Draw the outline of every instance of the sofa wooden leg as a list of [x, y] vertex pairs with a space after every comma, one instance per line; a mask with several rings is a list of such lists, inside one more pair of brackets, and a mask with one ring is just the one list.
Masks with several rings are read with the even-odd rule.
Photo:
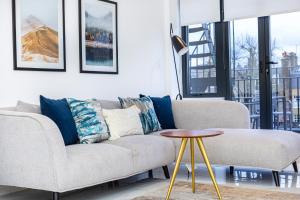
[[230, 166], [230, 175], [233, 175], [234, 171], [234, 166]]
[[277, 171], [272, 171], [273, 176], [275, 183], [276, 187], [280, 187], [280, 181], [279, 172]]
[[293, 166], [295, 174], [296, 173], [298, 173], [298, 169], [297, 162], [298, 161], [293, 162]]
[[169, 173], [168, 166], [163, 166], [162, 169], [163, 167], [164, 174], [166, 179], [170, 179], [170, 174]]
[[53, 192], [52, 195], [52, 199], [55, 200], [59, 200], [60, 198], [60, 196], [58, 192]]
[[153, 170], [149, 170], [148, 173], [148, 175], [150, 179], [153, 179]]

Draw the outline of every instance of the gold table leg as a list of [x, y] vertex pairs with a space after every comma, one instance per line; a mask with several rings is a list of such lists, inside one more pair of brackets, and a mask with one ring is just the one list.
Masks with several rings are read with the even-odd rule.
[[183, 138], [182, 141], [178, 157], [176, 163], [174, 171], [171, 179], [170, 184], [166, 198], [166, 200], [169, 200], [171, 193], [176, 177], [177, 174], [180, 166], [180, 163], [182, 159], [184, 153], [188, 140], [188, 138]]
[[222, 200], [222, 198], [216, 181], [212, 168], [207, 155], [204, 145], [201, 138], [198, 138], [196, 139], [200, 150], [206, 165], [210, 176], [213, 183], [219, 199]]
[[191, 157], [191, 161], [192, 177], [192, 192], [195, 193], [195, 163], [194, 148], [194, 138], [190, 138], [190, 147]]

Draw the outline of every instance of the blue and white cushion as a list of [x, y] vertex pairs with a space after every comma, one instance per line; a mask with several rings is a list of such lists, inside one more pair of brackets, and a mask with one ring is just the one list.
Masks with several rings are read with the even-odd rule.
[[71, 112], [75, 122], [78, 134], [79, 139], [81, 144], [88, 144], [100, 142], [109, 138], [109, 133], [108, 128], [103, 117], [102, 112], [101, 105], [99, 101], [92, 99], [94, 100], [89, 100], [85, 101], [81, 100], [77, 100], [72, 98], [68, 98], [67, 101], [69, 105]]
[[119, 96], [119, 99], [120, 103], [123, 108], [128, 108], [134, 105], [135, 105], [140, 109], [141, 113], [140, 112], [140, 117], [142, 124], [144, 132], [144, 134], [149, 134], [149, 133], [161, 130], [161, 126], [159, 122], [156, 114], [154, 108], [152, 100], [148, 97], [136, 98], [120, 98]]

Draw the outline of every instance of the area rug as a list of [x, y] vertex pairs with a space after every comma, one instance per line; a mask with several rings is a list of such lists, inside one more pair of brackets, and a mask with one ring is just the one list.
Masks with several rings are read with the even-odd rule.
[[[300, 200], [300, 194], [292, 193], [277, 191], [254, 189], [249, 189], [240, 187], [226, 186], [220, 186], [219, 185], [223, 200]], [[191, 190], [191, 183], [185, 182], [177, 182], [174, 186], [171, 196], [171, 200], [217, 200], [216, 192], [215, 191], [213, 185], [203, 184], [196, 184], [196, 192], [194, 195]], [[165, 185], [163, 188], [140, 197], [135, 198], [132, 200], [165, 200], [165, 196], [168, 188]]]

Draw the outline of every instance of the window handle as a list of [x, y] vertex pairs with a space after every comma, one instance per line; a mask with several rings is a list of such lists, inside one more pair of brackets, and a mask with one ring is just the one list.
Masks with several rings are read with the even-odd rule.
[[270, 61], [266, 62], [267, 65], [273, 65], [278, 64], [278, 62]]

